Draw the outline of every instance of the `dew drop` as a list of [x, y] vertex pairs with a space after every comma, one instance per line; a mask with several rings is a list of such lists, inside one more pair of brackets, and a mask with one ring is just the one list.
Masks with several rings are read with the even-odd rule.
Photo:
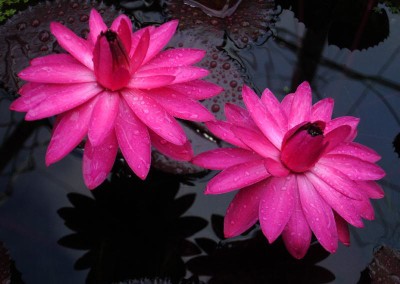
[[220, 110], [220, 106], [217, 104], [213, 104], [211, 107], [212, 112], [218, 112]]
[[70, 8], [77, 9], [79, 6], [79, 4], [75, 2], [73, 4], [72, 2], [70, 6], [72, 7]]
[[233, 80], [231, 81], [230, 82], [230, 86], [233, 88], [237, 87], [237, 81]]
[[224, 68], [222, 69], [229, 70], [231, 66], [230, 63], [224, 63], [222, 67]]
[[47, 50], [49, 49], [46, 45], [42, 45], [44, 46], [41, 46], [40, 51], [43, 52], [49, 51]]
[[24, 22], [20, 22], [22, 23], [18, 23], [17, 26], [16, 26], [19, 31], [23, 31], [26, 27], [28, 25]]
[[67, 18], [67, 22], [70, 23], [74, 23], [75, 20], [74, 17], [70, 16]]
[[213, 68], [217, 67], [217, 62], [215, 61], [211, 61], [210, 63], [210, 67]]
[[79, 19], [81, 22], [87, 22], [89, 18], [88, 15], [84, 15], [86, 14], [82, 15], [81, 15]]
[[31, 23], [31, 26], [34, 27], [38, 27], [40, 25], [40, 21], [38, 19], [34, 19]]
[[43, 42], [45, 42], [49, 40], [50, 38], [50, 34], [49, 32], [44, 30], [45, 31], [41, 31], [39, 34], [39, 40]]

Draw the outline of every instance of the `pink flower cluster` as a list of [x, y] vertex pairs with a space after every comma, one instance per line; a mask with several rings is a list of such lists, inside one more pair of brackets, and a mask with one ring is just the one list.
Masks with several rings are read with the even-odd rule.
[[[110, 172], [119, 149], [130, 167], [139, 178], [146, 179], [151, 163], [151, 146], [174, 159], [189, 161], [208, 169], [221, 170], [207, 185], [206, 193], [217, 194], [239, 190], [227, 211], [224, 228], [226, 237], [238, 236], [259, 221], [263, 232], [269, 241], [273, 243], [281, 234], [290, 254], [301, 259], [307, 251], [313, 233], [326, 250], [333, 253], [337, 248], [338, 240], [349, 245], [348, 223], [358, 228], [363, 226], [362, 218], [370, 220], [375, 216], [369, 199], [383, 198], [383, 191], [375, 181], [386, 175], [376, 163], [381, 157], [374, 151], [353, 141], [356, 136], [359, 119], [352, 117], [331, 118], [334, 100], [324, 99], [313, 105], [310, 86], [306, 82], [300, 85], [295, 93], [287, 95], [281, 103], [267, 88], [260, 98], [247, 86], [243, 86], [243, 99], [247, 109], [231, 104], [225, 106], [226, 121], [216, 121], [213, 115], [197, 101], [215, 96], [222, 91], [221, 87], [200, 79], [208, 75], [208, 71], [191, 65], [200, 61], [206, 53], [201, 50], [182, 48], [161, 51], [175, 33], [178, 21], [170, 21], [158, 27], [148, 27], [132, 32], [132, 23], [126, 15], [120, 15], [108, 29], [97, 11], [92, 9], [89, 22], [90, 32], [87, 39], [80, 38], [67, 28], [58, 23], [51, 23], [51, 30], [58, 42], [69, 53], [49, 55], [32, 60], [30, 66], [20, 72], [18, 76], [28, 82], [19, 90], [21, 97], [11, 104], [11, 109], [27, 113], [26, 120], [36, 120], [56, 115], [57, 119], [46, 155], [47, 166], [60, 160], [84, 140], [83, 174], [86, 185], [91, 189], [102, 183]], [[212, 133], [236, 147], [211, 150], [194, 157], [191, 145], [176, 118], [204, 122]]]

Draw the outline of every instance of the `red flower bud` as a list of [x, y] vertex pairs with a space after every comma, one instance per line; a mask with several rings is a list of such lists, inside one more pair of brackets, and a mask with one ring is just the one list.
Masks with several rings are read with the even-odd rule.
[[283, 164], [288, 168], [294, 172], [300, 173], [306, 171], [312, 167], [319, 159], [327, 145], [324, 141], [323, 131], [325, 127], [325, 123], [321, 121], [316, 121], [318, 122], [300, 124], [287, 132], [283, 140], [282, 146], [281, 157], [280, 157]]

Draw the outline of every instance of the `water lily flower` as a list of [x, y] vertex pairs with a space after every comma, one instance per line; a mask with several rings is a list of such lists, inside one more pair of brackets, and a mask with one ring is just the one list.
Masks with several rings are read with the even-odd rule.
[[14, 101], [10, 108], [17, 111], [27, 112], [25, 120], [36, 120], [57, 115], [56, 123], [46, 155], [46, 164], [49, 165], [63, 158], [86, 138], [83, 161], [83, 174], [86, 185], [92, 189], [104, 181], [112, 167], [119, 149], [134, 173], [142, 179], [146, 178], [151, 162], [151, 144], [163, 154], [179, 160], [190, 160], [193, 155], [192, 148], [182, 128], [175, 118], [196, 121], [208, 121], [214, 119], [213, 115], [197, 101], [217, 95], [222, 89], [218, 86], [200, 79], [208, 75], [208, 71], [191, 65], [200, 61], [206, 55], [203, 50], [184, 48], [162, 50], [175, 33], [178, 22], [173, 20], [158, 27], [151, 26], [132, 32], [132, 23], [126, 15], [119, 15], [108, 29], [100, 15], [94, 8], [90, 14], [89, 24], [90, 32], [86, 40], [79, 37], [60, 23], [52, 22], [50, 27], [60, 46], [66, 50], [69, 54], [53, 54], [33, 59], [29, 66], [19, 73], [19, 77], [28, 82], [19, 91], [21, 97]]
[[304, 82], [297, 89], [295, 93], [286, 95], [281, 103], [267, 88], [260, 98], [247, 86], [243, 86], [243, 100], [248, 110], [232, 104], [226, 104], [225, 109], [226, 121], [214, 121], [205, 123], [210, 131], [218, 137], [237, 147], [230, 148], [220, 148], [199, 154], [193, 160], [194, 164], [210, 169], [223, 170], [210, 180], [206, 188], [206, 194], [220, 194], [240, 189], [228, 207], [224, 222], [224, 233], [226, 237], [236, 236], [246, 231], [258, 221], [265, 236], [271, 244], [281, 235], [288, 250], [295, 258], [302, 258], [309, 248], [312, 232], [326, 250], [332, 253], [336, 251], [339, 241], [349, 246], [350, 241], [348, 223], [358, 228], [363, 226], [362, 218], [369, 220], [374, 219], [374, 211], [369, 199], [382, 198], [384, 193], [375, 181], [380, 179], [386, 174], [376, 163], [381, 158], [375, 151], [352, 140], [356, 138], [359, 119], [348, 116], [331, 119], [334, 102], [330, 97], [313, 104], [309, 83]]

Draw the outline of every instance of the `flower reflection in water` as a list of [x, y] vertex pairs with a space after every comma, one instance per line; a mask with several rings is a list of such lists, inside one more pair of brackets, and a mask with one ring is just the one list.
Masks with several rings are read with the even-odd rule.
[[281, 104], [267, 88], [263, 93], [261, 99], [247, 86], [243, 86], [243, 97], [247, 110], [234, 105], [227, 104], [225, 110], [227, 121], [207, 122], [207, 126], [216, 136], [238, 147], [236, 148], [221, 148], [203, 153], [195, 157], [193, 162], [208, 169], [223, 170], [207, 184], [206, 194], [220, 194], [240, 189], [228, 208], [224, 225], [225, 237], [232, 237], [242, 233], [259, 220], [264, 234], [271, 244], [281, 235], [288, 250], [296, 258], [303, 258], [309, 248], [312, 232], [327, 251], [336, 252], [338, 240], [347, 245], [350, 241], [348, 223], [356, 227], [364, 227], [361, 219], [374, 220], [374, 211], [369, 199], [383, 198], [383, 191], [375, 181], [381, 179], [386, 173], [374, 163], [381, 158], [374, 150], [352, 141], [356, 138], [359, 119], [349, 116], [332, 119], [333, 101], [330, 97], [312, 105], [311, 87], [305, 82], [299, 86], [294, 94], [286, 95]]
[[60, 244], [69, 248], [78, 249], [87, 251], [75, 264], [76, 269], [90, 269], [87, 279], [88, 283], [112, 283], [129, 279], [153, 278], [168, 278], [175, 283], [184, 277], [186, 269], [182, 257], [194, 255], [201, 252], [196, 245], [187, 239], [202, 229], [207, 225], [207, 221], [199, 217], [189, 216], [181, 216], [193, 205], [195, 194], [188, 194], [176, 197], [180, 187], [180, 181], [176, 176], [156, 171], [151, 171], [148, 178], [143, 181], [134, 176], [130, 178], [125, 174], [112, 174], [111, 182], [107, 181], [91, 192], [94, 198], [74, 193], [69, 193], [68, 197], [73, 206], [59, 209], [59, 214], [65, 221], [65, 225], [75, 232], [59, 240]]

